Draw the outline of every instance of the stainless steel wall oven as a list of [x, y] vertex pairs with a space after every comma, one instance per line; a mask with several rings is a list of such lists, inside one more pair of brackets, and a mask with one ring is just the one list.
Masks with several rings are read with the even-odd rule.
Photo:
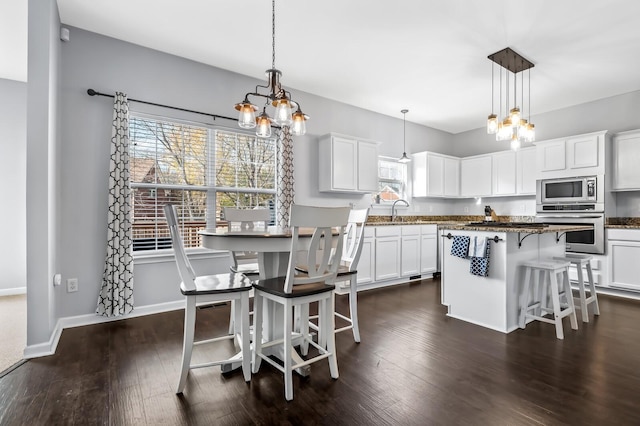
[[565, 178], [538, 180], [536, 196], [536, 221], [551, 224], [574, 225], [591, 225], [591, 230], [568, 232], [566, 236], [566, 250], [572, 252], [600, 254], [604, 254], [604, 225], [605, 221], [604, 190], [604, 176], [590, 176], [586, 177]]

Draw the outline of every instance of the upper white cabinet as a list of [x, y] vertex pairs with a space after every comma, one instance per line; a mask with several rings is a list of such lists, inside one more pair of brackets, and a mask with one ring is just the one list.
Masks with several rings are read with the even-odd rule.
[[377, 142], [362, 140], [338, 135], [330, 134], [321, 138], [319, 142], [319, 190], [324, 191], [362, 193], [378, 191], [377, 178], [378, 174], [377, 163], [378, 165]]
[[444, 196], [449, 197], [456, 197], [460, 195], [460, 159], [453, 157], [444, 157]]
[[459, 194], [459, 158], [428, 152], [422, 152], [413, 155], [413, 197], [424, 197], [428, 196], [439, 197], [457, 197]]
[[496, 196], [511, 195], [516, 195], [516, 151], [505, 151], [492, 154], [492, 195]]
[[630, 131], [616, 134], [613, 139], [613, 190], [621, 191], [636, 190], [640, 190], [640, 172], [638, 168], [640, 164], [640, 130]]
[[607, 137], [606, 131], [563, 138], [535, 143], [537, 150], [537, 164], [538, 168], [537, 179], [598, 175], [605, 175], [605, 149]]
[[460, 194], [464, 197], [473, 197], [488, 196], [492, 195], [492, 155], [480, 155], [482, 156], [467, 157], [460, 160]]
[[536, 189], [536, 147], [527, 147], [516, 152], [516, 193], [519, 195], [535, 195]]

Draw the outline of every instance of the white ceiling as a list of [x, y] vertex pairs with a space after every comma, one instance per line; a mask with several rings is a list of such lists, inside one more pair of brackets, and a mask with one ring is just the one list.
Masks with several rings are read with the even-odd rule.
[[[486, 56], [509, 46], [536, 64], [531, 71], [531, 106], [533, 115], [640, 89], [640, 3], [636, 0], [482, 0], [395, 0], [332, 0], [312, 1], [276, 0], [276, 67], [283, 71], [282, 83], [293, 92], [301, 90], [395, 117], [402, 117], [401, 109], [408, 108], [407, 120], [453, 133], [483, 127], [491, 108], [491, 63]], [[264, 0], [57, 0], [63, 23], [258, 78], [271, 66], [271, 1]], [[15, 77], [15, 71], [0, 69], [0, 77], [26, 80], [26, 65], [6, 64], [24, 70], [24, 76]], [[21, 41], [16, 48], [17, 61], [26, 60], [20, 49], [27, 45]], [[2, 4], [23, 3], [27, 0], [3, 0]], [[0, 19], [0, 28], [4, 30], [5, 19]], [[22, 14], [24, 6], [15, 7]]]

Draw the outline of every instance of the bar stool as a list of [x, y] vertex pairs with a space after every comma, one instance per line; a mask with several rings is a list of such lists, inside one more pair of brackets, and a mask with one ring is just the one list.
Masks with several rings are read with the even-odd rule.
[[[556, 335], [559, 340], [564, 338], [562, 319], [569, 315], [572, 329], [578, 329], [574, 303], [571, 291], [568, 273], [570, 262], [551, 259], [538, 261], [528, 261], [521, 264], [525, 269], [525, 277], [520, 302], [520, 311], [519, 326], [524, 330], [527, 318], [553, 324], [556, 329]], [[552, 303], [552, 309], [548, 308], [546, 301], [549, 291]], [[545, 318], [543, 313], [553, 313], [553, 319]], [[562, 296], [566, 300], [561, 303]], [[560, 285], [557, 279], [560, 275]]]
[[[555, 260], [567, 261], [576, 266], [578, 277], [579, 300], [582, 317], [582, 322], [589, 323], [588, 312], [588, 305], [592, 303], [594, 304], [594, 315], [600, 315], [599, 307], [595, 287], [591, 265], [591, 261], [593, 256], [582, 254], [567, 253], [564, 257], [554, 257]], [[583, 270], [586, 267], [589, 291], [589, 297], [586, 296], [585, 285]]]

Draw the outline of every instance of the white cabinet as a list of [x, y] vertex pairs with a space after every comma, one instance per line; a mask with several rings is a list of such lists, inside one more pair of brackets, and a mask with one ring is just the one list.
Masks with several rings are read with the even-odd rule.
[[360, 141], [358, 143], [358, 159], [357, 164], [358, 176], [357, 185], [358, 191], [367, 192], [376, 192], [379, 190], [378, 185], [378, 150], [376, 142]]
[[438, 258], [437, 225], [421, 225], [420, 266], [420, 274], [426, 274], [437, 272]]
[[421, 245], [421, 238], [420, 225], [407, 225], [405, 226], [401, 226], [401, 277], [407, 277], [420, 275], [421, 263], [421, 257], [420, 253]]
[[615, 135], [613, 139], [613, 190], [619, 191], [640, 190], [640, 173], [639, 169], [640, 161], [640, 130], [620, 133]]
[[374, 266], [375, 260], [374, 255], [375, 251], [374, 242], [374, 228], [370, 227], [365, 227], [364, 230], [362, 251], [357, 266], [357, 281], [358, 285], [363, 284], [374, 282]]
[[492, 154], [492, 195], [496, 196], [509, 195], [516, 195], [516, 151], [505, 151]]
[[607, 141], [608, 137], [605, 131], [546, 141], [536, 142], [537, 153], [538, 179], [597, 175], [605, 175], [605, 150], [609, 150]]
[[530, 147], [528, 148], [520, 149], [516, 154], [516, 193], [519, 195], [535, 195], [536, 189], [536, 147]]
[[613, 288], [640, 291], [640, 275], [638, 271], [637, 263], [640, 258], [640, 230], [616, 229], [607, 229], [608, 241], [609, 273], [609, 286]]
[[452, 157], [444, 157], [444, 197], [458, 197], [460, 194], [460, 159]]
[[463, 158], [460, 162], [460, 194], [464, 197], [471, 197], [488, 196], [492, 194], [492, 159], [491, 155], [478, 156]]
[[367, 141], [331, 134], [321, 138], [319, 142], [319, 191], [325, 191], [359, 193], [374, 192], [378, 190], [377, 175], [377, 142]]
[[560, 140], [558, 141], [541, 142], [537, 144], [538, 150], [538, 155], [537, 162], [539, 166], [539, 171], [543, 173], [559, 171], [563, 171], [566, 169], [565, 148], [565, 140]]
[[455, 197], [459, 195], [459, 158], [428, 152], [422, 152], [413, 155], [413, 196], [418, 197]]
[[400, 277], [400, 255], [401, 251], [400, 242], [400, 227], [396, 226], [381, 226], [375, 228], [375, 260], [374, 264], [375, 276], [376, 281], [398, 278]]

